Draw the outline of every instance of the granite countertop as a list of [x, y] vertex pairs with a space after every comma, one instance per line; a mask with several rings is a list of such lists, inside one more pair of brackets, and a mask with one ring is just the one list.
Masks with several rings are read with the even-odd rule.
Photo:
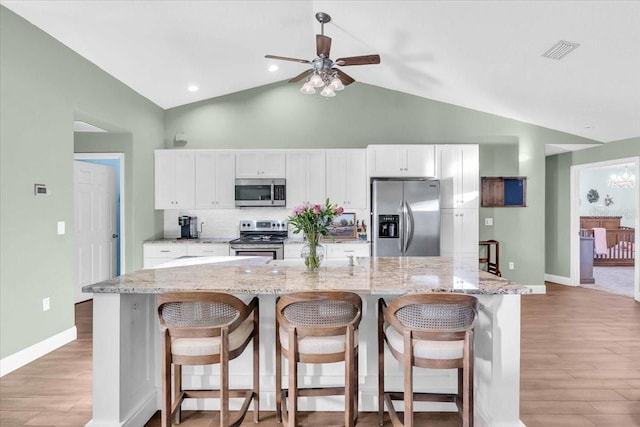
[[414, 292], [457, 292], [473, 294], [529, 294], [531, 289], [472, 267], [465, 267], [461, 262], [445, 257], [354, 257], [355, 266], [349, 266], [348, 260], [326, 260], [318, 272], [308, 272], [302, 260], [272, 260], [260, 257], [239, 260], [235, 257], [228, 257], [229, 262], [220, 262], [225, 257], [216, 257], [208, 262], [203, 258], [199, 264], [158, 269], [140, 270], [105, 281], [83, 287], [83, 292], [154, 294], [171, 291], [218, 291], [239, 294], [278, 294], [314, 290], [349, 290], [363, 294], [384, 295], [396, 295]]
[[[228, 243], [232, 240], [237, 239], [237, 237], [218, 237], [214, 238], [183, 239], [175, 238], [168, 238], [147, 240], [142, 243], [147, 244], [172, 244], [176, 243], [183, 244], [199, 244], [222, 243]], [[345, 240], [337, 240], [325, 239], [320, 242], [320, 244], [335, 243], [350, 243], [348, 244], [359, 243], [367, 244], [371, 242], [359, 239]], [[304, 239], [301, 237], [294, 237], [290, 238], [287, 238], [284, 243], [289, 244], [300, 244], [304, 243]]]
[[176, 243], [183, 244], [200, 244], [223, 243], [228, 243], [232, 240], [236, 239], [238, 237], [221, 237], [217, 238], [205, 238], [191, 239], [169, 238], [148, 240], [143, 242], [145, 244], [172, 244]]
[[[360, 243], [363, 244], [369, 244], [370, 242], [366, 240], [356, 239], [340, 240], [324, 239], [324, 238], [320, 240], [319, 244], [323, 245], [324, 244], [342, 244], [340, 243], [356, 244]], [[304, 237], [292, 237], [288, 238], [285, 242], [287, 244], [301, 244], [305, 243]]]

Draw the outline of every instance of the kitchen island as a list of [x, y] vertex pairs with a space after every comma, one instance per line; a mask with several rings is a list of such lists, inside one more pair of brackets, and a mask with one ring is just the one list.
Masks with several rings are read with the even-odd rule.
[[[261, 409], [273, 411], [275, 402], [274, 306], [278, 294], [302, 291], [325, 290], [351, 290], [363, 297], [363, 318], [359, 334], [359, 355], [360, 411], [377, 411], [377, 361], [376, 300], [381, 297], [391, 299], [395, 296], [413, 292], [461, 292], [475, 295], [481, 301], [475, 337], [475, 417], [478, 426], [519, 427], [520, 295], [530, 293], [529, 289], [483, 271], [452, 258], [436, 257], [405, 257], [355, 258], [352, 266], [347, 259], [325, 263], [318, 272], [307, 272], [301, 260], [267, 260], [259, 258], [238, 259], [217, 257], [209, 262], [206, 258], [173, 267], [138, 271], [85, 287], [82, 291], [94, 293], [94, 331], [93, 418], [88, 426], [142, 426], [160, 407], [161, 336], [156, 315], [155, 294], [171, 291], [216, 291], [232, 293], [248, 299], [255, 294], [260, 297], [261, 371]], [[343, 381], [343, 368], [338, 363], [321, 366], [304, 365], [300, 373], [300, 382], [306, 385], [337, 384]], [[454, 390], [457, 383], [456, 371], [419, 370], [415, 383], [417, 391], [422, 386], [435, 390]], [[218, 366], [184, 368], [184, 386], [196, 388], [201, 384], [217, 383]], [[244, 387], [252, 381], [246, 368], [250, 362], [250, 355], [246, 354], [230, 364], [231, 387]], [[402, 389], [402, 370], [388, 352], [385, 360], [387, 389]], [[301, 402], [300, 410], [342, 410], [344, 404], [338, 400], [322, 398]], [[416, 409], [443, 411], [455, 409], [447, 403], [434, 403]], [[187, 401], [184, 408], [203, 408]]]

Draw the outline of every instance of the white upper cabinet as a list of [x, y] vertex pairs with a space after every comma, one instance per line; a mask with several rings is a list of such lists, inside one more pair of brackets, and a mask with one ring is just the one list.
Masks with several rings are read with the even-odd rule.
[[326, 200], [325, 189], [325, 151], [321, 150], [301, 150], [297, 151], [287, 151], [286, 156], [286, 181], [287, 185], [286, 192], [287, 207], [294, 207], [304, 203], [322, 203]]
[[235, 178], [284, 178], [286, 173], [285, 168], [285, 151], [237, 151], [235, 158]]
[[479, 149], [477, 145], [470, 144], [468, 145], [437, 145], [436, 152], [438, 166], [437, 171], [437, 177], [440, 181], [440, 197], [442, 209], [453, 208], [467, 209], [479, 207]]
[[195, 150], [195, 209], [204, 209], [233, 208], [235, 207], [234, 193], [235, 183], [235, 152], [227, 151]]
[[435, 146], [431, 145], [372, 145], [367, 148], [368, 155], [369, 175], [372, 177], [434, 177], [436, 173], [435, 162]]
[[154, 195], [155, 209], [192, 209], [195, 205], [195, 188], [194, 184], [195, 176], [195, 171], [194, 152], [187, 150], [156, 150], [154, 154], [154, 176], [155, 184]]
[[367, 191], [366, 149], [337, 149], [335, 150], [326, 150], [326, 196], [330, 198], [332, 203], [337, 204], [345, 209], [366, 209]]

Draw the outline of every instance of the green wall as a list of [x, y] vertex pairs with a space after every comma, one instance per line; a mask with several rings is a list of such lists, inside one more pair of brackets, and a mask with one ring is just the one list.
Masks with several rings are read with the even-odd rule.
[[640, 156], [640, 137], [620, 141], [607, 143], [606, 145], [578, 151], [549, 156], [546, 161], [546, 197], [547, 208], [545, 217], [546, 227], [545, 231], [546, 237], [545, 253], [546, 273], [564, 277], [570, 277], [570, 166], [586, 164], [631, 157]]
[[594, 141], [501, 117], [356, 82], [330, 100], [316, 96], [303, 96], [298, 91], [299, 85], [278, 83], [167, 110], [165, 116], [165, 145], [171, 147], [175, 133], [186, 133], [188, 142], [185, 148], [330, 148], [365, 147], [370, 144], [424, 143], [429, 144], [456, 143], [480, 143], [481, 175], [519, 175], [527, 177], [527, 208], [481, 209], [481, 225], [485, 216], [494, 216], [494, 227], [480, 226], [480, 238], [493, 238], [500, 241], [502, 262], [514, 261], [517, 269], [503, 272], [505, 277], [524, 284], [539, 285], [544, 284], [544, 267], [545, 144], [594, 143]]
[[[73, 265], [73, 216], [72, 167], [74, 148], [73, 120], [83, 119], [107, 129], [130, 133], [130, 144], [125, 161], [130, 172], [127, 178], [127, 247], [126, 262], [129, 270], [142, 266], [141, 242], [162, 232], [161, 215], [153, 210], [153, 149], [163, 147], [163, 110], [158, 107], [4, 7], [0, 7], [0, 358], [4, 358], [74, 326]], [[33, 185], [44, 184], [52, 191], [50, 196], [33, 196]], [[66, 221], [66, 235], [57, 235], [57, 221]], [[42, 312], [42, 300], [50, 297], [51, 310]], [[123, 151], [105, 144], [100, 151]]]

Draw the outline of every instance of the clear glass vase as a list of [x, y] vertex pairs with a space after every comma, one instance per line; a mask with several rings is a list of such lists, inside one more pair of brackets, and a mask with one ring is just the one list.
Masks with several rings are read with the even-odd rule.
[[324, 257], [325, 251], [324, 247], [318, 243], [318, 236], [304, 236], [308, 237], [301, 250], [301, 256], [304, 260], [308, 271], [317, 271], [321, 264]]

